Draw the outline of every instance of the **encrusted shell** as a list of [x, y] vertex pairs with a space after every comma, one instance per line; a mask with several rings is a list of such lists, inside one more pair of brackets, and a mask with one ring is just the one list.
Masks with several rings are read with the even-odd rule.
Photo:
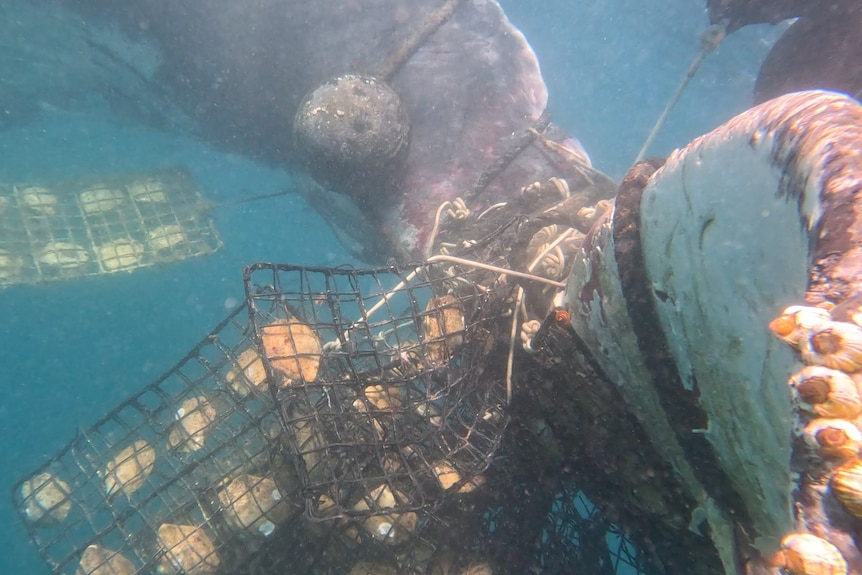
[[50, 242], [43, 247], [36, 255], [36, 260], [42, 265], [64, 269], [73, 269], [81, 267], [90, 260], [90, 254], [85, 248], [77, 244], [69, 242]]
[[[406, 540], [415, 529], [418, 523], [418, 515], [414, 512], [399, 512], [382, 515], [374, 515], [364, 520], [362, 524], [365, 530], [376, 539], [392, 544], [400, 543]], [[387, 485], [380, 485], [372, 490], [360, 501], [354, 507], [354, 511], [379, 511], [394, 508], [407, 500], [406, 496], [400, 492], [391, 490]]]
[[114, 240], [101, 245], [97, 249], [97, 256], [103, 267], [109, 271], [114, 271], [126, 268], [135, 267], [140, 264], [142, 256], [144, 252], [144, 247], [141, 243], [129, 238]]
[[148, 242], [153, 251], [157, 252], [170, 250], [172, 248], [185, 242], [187, 238], [185, 232], [181, 226], [177, 224], [169, 224], [154, 228], [148, 232]]
[[241, 475], [233, 480], [224, 488], [217, 493], [224, 510], [223, 514], [227, 523], [237, 529], [258, 532], [265, 536], [269, 536], [277, 526], [288, 518], [290, 510], [287, 500], [284, 500], [274, 480], [267, 477], [260, 477], [252, 475]]
[[320, 363], [322, 348], [319, 338], [312, 328], [306, 324], [296, 320], [281, 319], [261, 328], [261, 334], [264, 351], [272, 366], [284, 374], [287, 379], [286, 384], [300, 379], [311, 383], [316, 379]]
[[220, 564], [220, 559], [216, 552], [215, 544], [202, 528], [191, 525], [181, 525], [165, 523], [158, 528], [158, 541], [163, 552], [158, 564], [158, 572], [162, 574], [208, 575], [216, 573]]
[[807, 366], [791, 377], [788, 383], [797, 393], [802, 402], [820, 417], [842, 419], [853, 419], [862, 413], [862, 404], [856, 383], [851, 377], [840, 371], [820, 366]]
[[247, 396], [253, 389], [264, 393], [267, 388], [267, 377], [262, 359], [257, 350], [253, 347], [249, 347], [238, 356], [235, 365], [227, 373], [225, 378], [230, 387], [238, 394], [243, 397]]
[[21, 486], [21, 496], [23, 500], [23, 512], [27, 519], [33, 522], [38, 522], [44, 519], [56, 522], [62, 522], [68, 516], [72, 505], [69, 486], [63, 481], [57, 478], [50, 473], [43, 472], [25, 481]]
[[429, 361], [436, 363], [444, 363], [457, 347], [463, 344], [464, 338], [465, 322], [462, 309], [457, 299], [451, 293], [438, 297], [431, 297], [425, 309], [426, 314], [423, 319], [423, 334]]
[[852, 323], [840, 322], [825, 322], [810, 331], [807, 338], [803, 339], [800, 345], [800, 353], [802, 358], [807, 364], [827, 367], [849, 373], [862, 369], [862, 328]]
[[133, 200], [140, 203], [150, 204], [155, 203], [167, 203], [167, 197], [164, 190], [164, 186], [160, 180], [144, 180], [136, 182], [129, 186], [129, 193]]
[[137, 571], [133, 564], [125, 557], [118, 552], [94, 544], [88, 546], [82, 555], [76, 575], [134, 575]]
[[838, 468], [832, 476], [830, 480], [830, 489], [835, 496], [851, 514], [857, 517], [862, 517], [862, 461], [854, 459]]
[[85, 191], [79, 194], [79, 199], [83, 213], [90, 215], [107, 212], [118, 208], [122, 203], [124, 199], [124, 194], [119, 190], [108, 188], [97, 188]]
[[130, 496], [142, 486], [154, 468], [155, 460], [155, 451], [145, 440], [138, 440], [121, 451], [113, 460], [109, 461], [102, 475], [105, 481], [106, 495], [110, 498], [122, 491], [126, 496]]
[[217, 410], [205, 396], [198, 396], [187, 399], [176, 412], [175, 416], [177, 420], [170, 431], [168, 441], [169, 448], [179, 451], [186, 452], [197, 451], [203, 447], [206, 437], [216, 420], [218, 415]]
[[33, 186], [25, 188], [21, 192], [21, 199], [25, 207], [34, 212], [41, 215], [53, 216], [57, 213], [58, 203], [58, 198], [47, 188], [39, 186]]
[[812, 420], [805, 428], [803, 432], [807, 444], [816, 449], [823, 457], [840, 460], [845, 460], [857, 457], [862, 446], [862, 432], [851, 422], [841, 419], [829, 419], [820, 418]]
[[782, 548], [781, 557], [783, 561], [781, 565], [792, 575], [847, 575], [847, 564], [840, 552], [834, 545], [819, 537], [806, 533], [793, 533], [785, 536], [781, 543]]
[[785, 309], [780, 316], [769, 323], [770, 330], [783, 341], [797, 348], [801, 341], [806, 338], [809, 332], [816, 327], [832, 320], [829, 310], [816, 307], [794, 305]]

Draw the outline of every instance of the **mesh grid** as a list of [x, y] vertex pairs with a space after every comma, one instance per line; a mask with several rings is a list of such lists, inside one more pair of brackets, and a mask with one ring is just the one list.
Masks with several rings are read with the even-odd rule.
[[187, 171], [176, 169], [144, 174], [132, 174], [106, 178], [33, 185], [29, 184], [0, 185], [0, 286], [62, 280], [85, 276], [119, 272], [213, 253], [223, 245], [208, 213], [208, 208]]
[[126, 574], [160, 572], [214, 573], [218, 568], [230, 571], [277, 528], [302, 511], [296, 503], [298, 483], [286, 458], [278, 414], [267, 396], [246, 388], [235, 391], [242, 353], [252, 345], [246, 325], [239, 322], [236, 311], [173, 370], [111, 412], [15, 487], [12, 494], [30, 535], [54, 573], [104, 573]]
[[299, 458], [298, 474], [306, 491], [309, 516], [318, 519], [337, 517], [366, 517], [366, 528], [384, 540], [414, 530], [417, 510], [432, 508], [448, 495], [469, 492], [478, 486], [506, 427], [504, 379], [498, 367], [485, 362], [495, 345], [496, 322], [501, 320], [503, 295], [433, 265], [372, 270], [308, 268], [284, 265], [256, 264], [245, 271], [251, 318], [286, 429]]
[[[481, 288], [470, 270], [429, 266], [360, 271], [260, 264], [246, 269], [250, 307], [235, 310], [172, 370], [116, 408], [14, 487], [13, 498], [32, 539], [54, 574], [73, 575], [226, 575], [286, 573], [370, 575], [484, 575], [514, 573], [660, 573], [646, 566], [630, 540], [592, 506], [552, 456], [540, 449], [519, 413], [505, 407], [504, 367], [509, 343], [493, 336], [507, 331], [512, 287], [502, 282]], [[278, 354], [264, 337], [272, 324], [281, 338]]]

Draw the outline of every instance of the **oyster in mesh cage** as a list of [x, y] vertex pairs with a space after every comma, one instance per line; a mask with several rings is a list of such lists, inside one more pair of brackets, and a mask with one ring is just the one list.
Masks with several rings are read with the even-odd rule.
[[[397, 544], [408, 540], [417, 527], [418, 521], [418, 515], [414, 512], [405, 512], [374, 515], [362, 521], [362, 526], [368, 534], [381, 541], [392, 544]], [[360, 512], [369, 511], [381, 513], [385, 510], [402, 506], [408, 499], [405, 494], [392, 490], [388, 485], [380, 485], [372, 490], [353, 507], [354, 511]], [[347, 532], [350, 537], [355, 538], [360, 537], [353, 526]]]
[[32, 212], [39, 215], [53, 216], [58, 212], [58, 198], [47, 188], [39, 186], [31, 186], [21, 190], [21, 200], [24, 206]]
[[24, 262], [21, 257], [4, 249], [0, 249], [0, 284], [13, 280], [20, 275]]
[[112, 460], [108, 462], [102, 474], [105, 484], [106, 494], [109, 499], [122, 491], [126, 496], [130, 496], [143, 486], [155, 466], [155, 451], [151, 445], [143, 440], [138, 440], [128, 447], [124, 449]]
[[49, 267], [68, 270], [72, 270], [83, 266], [90, 261], [90, 254], [83, 246], [69, 242], [50, 242], [43, 247], [36, 255], [36, 259], [39, 264]]
[[133, 200], [139, 203], [146, 204], [167, 203], [167, 195], [164, 190], [164, 186], [162, 182], [158, 180], [144, 180], [132, 184], [129, 188], [129, 193]]
[[186, 234], [182, 226], [175, 224], [169, 224], [154, 228], [148, 232], [148, 241], [151, 248], [154, 252], [167, 251], [186, 242], [187, 238]]
[[113, 271], [128, 268], [135, 267], [141, 262], [141, 258], [144, 252], [144, 247], [141, 243], [129, 238], [114, 240], [98, 246], [97, 251], [98, 258], [104, 268], [109, 271]]
[[158, 542], [163, 553], [159, 560], [158, 567], [158, 573], [166, 575], [181, 574], [190, 575], [211, 575], [217, 571], [221, 562], [216, 552], [216, 547], [212, 539], [201, 527], [164, 523], [158, 528]]
[[43, 472], [29, 479], [22, 484], [20, 492], [23, 500], [23, 512], [27, 519], [33, 522], [38, 522], [44, 520], [59, 522], [63, 521], [68, 515], [72, 506], [69, 487], [67, 483], [55, 477], [51, 473]]
[[226, 374], [225, 379], [232, 390], [242, 397], [246, 396], [254, 390], [261, 391], [265, 391], [267, 387], [267, 377], [262, 358], [255, 347], [250, 347], [238, 355], [235, 365]]
[[426, 308], [427, 315], [423, 318], [423, 331], [427, 347], [427, 358], [434, 363], [443, 363], [454, 350], [464, 342], [465, 324], [463, 312], [457, 299], [452, 294], [430, 298]]
[[288, 518], [290, 511], [289, 503], [283, 497], [274, 480], [267, 477], [254, 476], [249, 474], [240, 476], [234, 479], [223, 489], [219, 491], [218, 498], [224, 508], [224, 518], [233, 527], [239, 530], [247, 530], [269, 536], [274, 531], [276, 527]]
[[293, 381], [299, 380], [310, 382], [316, 379], [320, 363], [322, 348], [319, 338], [310, 326], [296, 320], [281, 319], [261, 328], [261, 335], [264, 349], [267, 357], [273, 367], [284, 375], [286, 379], [283, 384], [288, 385]]
[[81, 559], [75, 575], [134, 575], [137, 571], [132, 563], [120, 553], [111, 550], [94, 544], [87, 547]]
[[124, 195], [122, 191], [116, 189], [106, 188], [96, 188], [79, 193], [79, 199], [82, 210], [85, 214], [92, 215], [106, 212], [114, 210], [121, 206], [124, 199]]
[[214, 405], [204, 395], [185, 400], [175, 414], [177, 420], [169, 433], [168, 442], [168, 448], [183, 452], [197, 451], [203, 447], [207, 435], [216, 421], [218, 413]]

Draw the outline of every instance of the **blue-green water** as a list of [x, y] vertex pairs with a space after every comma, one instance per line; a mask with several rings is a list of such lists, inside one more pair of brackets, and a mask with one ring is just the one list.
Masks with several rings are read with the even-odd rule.
[[[226, 246], [216, 255], [124, 274], [38, 286], [13, 287], [0, 291], [0, 387], [0, 429], [5, 439], [0, 455], [0, 485], [7, 493], [13, 482], [40, 464], [72, 438], [78, 427], [87, 427], [115, 405], [171, 367], [242, 298], [241, 266], [260, 260], [325, 265], [353, 262], [322, 220], [295, 194], [264, 201], [230, 205], [231, 200], [282, 190], [293, 185], [289, 174], [211, 149], [199, 142], [96, 116], [48, 113], [43, 119], [0, 132], [0, 181], [46, 181], [181, 166], [187, 167], [214, 208], [214, 219]], [[502, 5], [536, 48], [549, 89], [553, 119], [581, 139], [597, 167], [618, 178], [634, 158], [647, 133], [697, 51], [699, 34], [707, 22], [703, 4], [690, 0], [561, 0], [541, 3], [507, 0]], [[712, 128], [746, 108], [759, 64], [777, 31], [759, 27], [733, 34], [701, 68], [652, 150], [662, 155]], [[0, 573], [39, 574], [48, 572], [25, 536], [7, 496], [0, 497]]]

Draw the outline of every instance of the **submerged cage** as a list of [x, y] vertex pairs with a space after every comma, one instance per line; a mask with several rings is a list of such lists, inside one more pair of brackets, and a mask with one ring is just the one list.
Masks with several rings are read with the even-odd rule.
[[371, 270], [335, 269], [259, 264], [246, 269], [248, 304], [234, 311], [172, 370], [113, 410], [13, 488], [13, 499], [29, 534], [54, 575], [268, 575], [274, 573], [374, 575], [494, 575], [530, 572], [651, 573], [630, 541], [593, 508], [571, 479], [554, 467], [507, 403], [505, 370], [513, 287], [486, 274], [441, 264]]
[[373, 532], [381, 538], [399, 538], [399, 521], [411, 531], [416, 520], [414, 511], [432, 509], [447, 495], [469, 493], [484, 481], [483, 475], [497, 449], [507, 422], [504, 366], [487, 362], [497, 345], [498, 323], [505, 314], [509, 287], [485, 288], [441, 265], [360, 270], [258, 264], [246, 270], [246, 284], [251, 320], [288, 437], [293, 444], [310, 517], [320, 519], [335, 517], [374, 517], [385, 510], [393, 521], [381, 520]]
[[48, 183], [0, 184], [0, 287], [15, 284], [28, 284], [127, 271], [216, 252], [223, 245], [209, 215], [210, 206], [202, 197], [190, 175], [182, 168], [161, 171]]

